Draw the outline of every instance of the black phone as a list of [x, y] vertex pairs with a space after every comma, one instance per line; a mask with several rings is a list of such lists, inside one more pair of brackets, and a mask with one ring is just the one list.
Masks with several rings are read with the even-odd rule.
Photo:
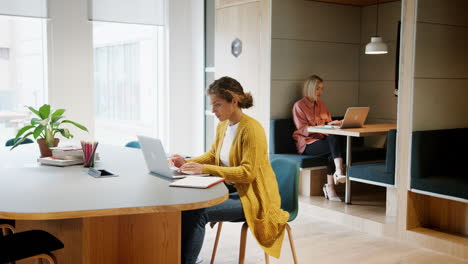
[[88, 170], [88, 174], [96, 178], [105, 177], [114, 177], [119, 176], [115, 174], [104, 169], [97, 169], [91, 168]]

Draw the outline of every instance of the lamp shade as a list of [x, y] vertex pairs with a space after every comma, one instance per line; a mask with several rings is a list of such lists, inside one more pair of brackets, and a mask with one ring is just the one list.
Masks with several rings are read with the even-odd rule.
[[366, 45], [365, 50], [365, 54], [386, 54], [388, 53], [388, 49], [387, 44], [383, 42], [381, 37], [377, 36], [373, 37], [371, 37], [371, 42]]

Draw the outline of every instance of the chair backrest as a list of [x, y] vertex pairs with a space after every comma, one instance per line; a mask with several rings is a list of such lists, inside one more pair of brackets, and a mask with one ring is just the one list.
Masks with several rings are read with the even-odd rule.
[[270, 145], [269, 152], [273, 154], [297, 154], [297, 150], [292, 135], [295, 130], [295, 126], [292, 119], [277, 119], [275, 120], [270, 120]]
[[280, 193], [281, 199], [281, 208], [289, 213], [290, 215], [289, 222], [295, 219], [298, 213], [298, 196], [299, 174], [299, 165], [295, 161], [288, 159], [281, 158], [277, 158], [273, 160], [272, 159], [271, 164], [276, 176]]
[[386, 171], [389, 172], [395, 172], [395, 166], [396, 146], [396, 139], [397, 131], [398, 130], [394, 129], [388, 132], [387, 140], [386, 159]]
[[131, 141], [129, 142], [124, 146], [127, 147], [141, 149], [140, 143], [137, 141]]
[[[6, 147], [14, 146], [15, 142], [14, 138], [7, 140], [5, 144]], [[19, 144], [27, 144], [34, 143], [34, 141], [29, 138], [27, 138], [21, 143]], [[20, 140], [21, 140], [21, 138], [17, 139]]]

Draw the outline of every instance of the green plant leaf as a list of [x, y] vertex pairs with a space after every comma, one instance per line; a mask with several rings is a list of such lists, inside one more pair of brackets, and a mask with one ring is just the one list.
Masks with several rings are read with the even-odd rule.
[[58, 121], [62, 118], [64, 118], [64, 116], [59, 116], [57, 117], [52, 117], [51, 122], [50, 120], [51, 126], [56, 127], [57, 127], [62, 123]]
[[65, 109], [57, 109], [57, 110], [53, 112], [51, 120], [51, 123], [55, 123], [57, 121], [61, 118], [63, 118], [63, 116], [62, 116], [65, 111]]
[[39, 125], [33, 132], [34, 138], [37, 139], [44, 130], [45, 128], [45, 126]]
[[32, 112], [37, 115], [37, 116], [42, 118], [41, 115], [38, 110], [37, 110], [30, 106], [26, 107]]
[[72, 124], [77, 127], [84, 131], [88, 132], [88, 129], [84, 126], [75, 122], [68, 120], [63, 120], [62, 123], [68, 123]]
[[35, 127], [34, 125], [30, 125], [26, 126], [20, 129], [17, 134], [15, 138], [15, 141], [23, 134], [27, 131]]
[[48, 118], [38, 121], [38, 124], [44, 126], [48, 126], [50, 122], [50, 117], [46, 117]]
[[50, 112], [51, 108], [49, 104], [45, 104], [39, 108], [39, 114], [40, 116], [43, 120], [46, 119], [50, 116]]
[[38, 124], [41, 119], [36, 118], [32, 118], [30, 122], [32, 126], [33, 124], [34, 126]]
[[73, 136], [68, 129], [64, 128], [66, 129], [57, 129], [60, 134], [64, 137], [68, 139], [73, 138]]
[[33, 132], [30, 132], [28, 133], [21, 138], [20, 140], [16, 141], [12, 147], [11, 146], [10, 151], [17, 147], [19, 145], [25, 140], [26, 140], [27, 137], [33, 134]]

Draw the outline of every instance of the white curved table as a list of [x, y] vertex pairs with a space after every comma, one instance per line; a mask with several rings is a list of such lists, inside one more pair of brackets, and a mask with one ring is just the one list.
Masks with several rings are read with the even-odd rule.
[[86, 169], [81, 166], [62, 167], [42, 166], [35, 161], [39, 154], [37, 144], [22, 145], [12, 151], [6, 148], [0, 149], [0, 181], [2, 188], [0, 195], [0, 218], [17, 219], [17, 230], [40, 229], [45, 230], [55, 235], [65, 244], [65, 249], [56, 252], [59, 263], [180, 263], [181, 211], [208, 207], [223, 202], [229, 196], [226, 188], [222, 183], [206, 190], [168, 187], [170, 180], [148, 174], [141, 151], [137, 149], [108, 146], [98, 146], [101, 161], [96, 162], [96, 168], [102, 168], [119, 175], [119, 177], [95, 178], [86, 174]]

